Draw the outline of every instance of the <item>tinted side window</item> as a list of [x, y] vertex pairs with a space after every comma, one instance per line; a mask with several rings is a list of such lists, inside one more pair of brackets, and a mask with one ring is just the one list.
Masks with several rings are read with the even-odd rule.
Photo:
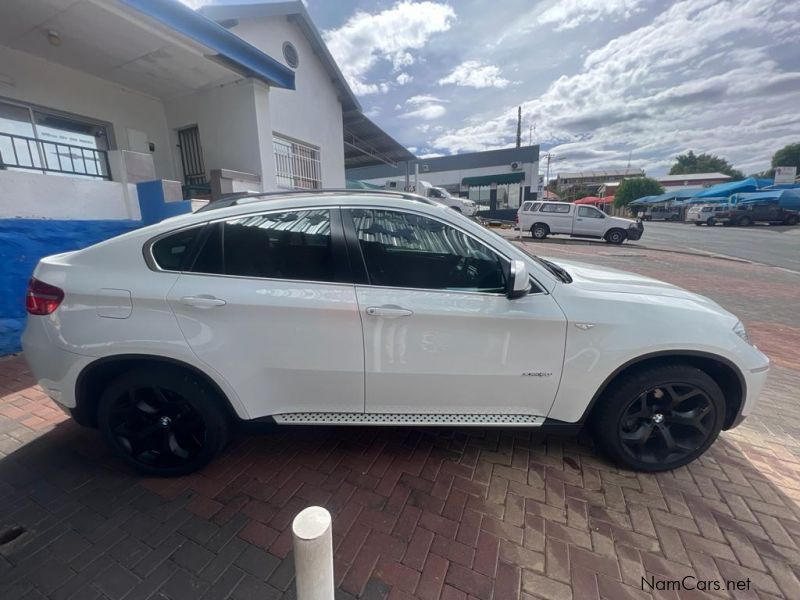
[[473, 238], [456, 229], [434, 219], [410, 213], [384, 210], [352, 210], [355, 227], [368, 272], [370, 283], [375, 285], [410, 288], [457, 290], [503, 293], [505, 289], [506, 260]]
[[337, 280], [333, 254], [329, 210], [305, 210], [244, 216], [226, 221], [222, 226], [222, 253], [224, 274], [238, 276], [333, 282]]
[[565, 203], [546, 203], [548, 204], [543, 204], [539, 210], [539, 212], [548, 213], [569, 213], [570, 209], [569, 204]]
[[181, 271], [184, 267], [184, 261], [188, 256], [189, 249], [195, 237], [203, 227], [193, 227], [162, 238], [154, 243], [151, 248], [153, 257], [158, 267], [164, 270], [175, 271]]

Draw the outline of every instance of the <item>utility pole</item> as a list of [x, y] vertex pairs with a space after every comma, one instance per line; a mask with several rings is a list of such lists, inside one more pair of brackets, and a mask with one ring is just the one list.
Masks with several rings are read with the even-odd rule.
[[549, 184], [549, 179], [550, 163], [554, 156], [553, 154], [548, 152], [542, 156], [546, 159], [546, 167], [545, 186], [545, 190]]
[[518, 106], [518, 120], [517, 124], [516, 143], [516, 147], [519, 148], [521, 147], [521, 106]]

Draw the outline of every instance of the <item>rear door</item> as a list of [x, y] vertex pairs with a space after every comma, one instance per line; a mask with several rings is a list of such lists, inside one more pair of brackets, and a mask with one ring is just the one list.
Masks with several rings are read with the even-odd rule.
[[574, 221], [573, 234], [577, 235], [593, 237], [602, 237], [605, 231], [606, 224], [605, 215], [599, 210], [590, 206], [577, 206], [577, 210]]
[[540, 292], [510, 301], [504, 292], [508, 259], [465, 232], [440, 220], [408, 211], [378, 208], [343, 211], [351, 256], [358, 256], [365, 280], [356, 287], [364, 330], [366, 395], [367, 413], [443, 414], [507, 414], [546, 415], [554, 399], [562, 366], [566, 326], [565, 316], [550, 295]]
[[297, 412], [364, 412], [363, 340], [354, 286], [351, 280], [338, 208], [313, 209], [250, 214], [213, 223], [205, 233], [206, 237], [192, 265], [182, 273], [168, 295], [169, 304], [189, 345], [202, 362], [225, 378], [238, 393], [252, 418], [273, 414]]

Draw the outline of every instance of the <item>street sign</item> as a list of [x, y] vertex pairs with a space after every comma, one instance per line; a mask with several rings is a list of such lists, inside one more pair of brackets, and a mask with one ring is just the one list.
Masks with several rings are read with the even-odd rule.
[[774, 185], [785, 184], [791, 184], [795, 182], [797, 171], [797, 166], [785, 166], [781, 167], [775, 167]]

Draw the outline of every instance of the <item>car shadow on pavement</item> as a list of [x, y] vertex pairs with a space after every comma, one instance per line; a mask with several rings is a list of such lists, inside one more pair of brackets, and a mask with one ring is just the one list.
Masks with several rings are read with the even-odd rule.
[[239, 435], [220, 458], [198, 474], [174, 479], [141, 479], [108, 454], [99, 434], [66, 420], [0, 460], [0, 598], [16, 598], [35, 590], [50, 598], [147, 597], [158, 590], [162, 597], [293, 597], [290, 524], [296, 512], [313, 503], [327, 507], [334, 516], [335, 575], [341, 597], [386, 596], [394, 588], [411, 596], [436, 598], [459, 591], [480, 598], [516, 598], [524, 593], [572, 594], [574, 598], [648, 596], [642, 579], [668, 582], [690, 575], [699, 580], [750, 580], [750, 594], [798, 597], [800, 562], [800, 471], [796, 457], [724, 434], [703, 458], [674, 472], [644, 474], [621, 470], [596, 456], [586, 438], [544, 437], [528, 430], [337, 427], [282, 427], [263, 435]]

